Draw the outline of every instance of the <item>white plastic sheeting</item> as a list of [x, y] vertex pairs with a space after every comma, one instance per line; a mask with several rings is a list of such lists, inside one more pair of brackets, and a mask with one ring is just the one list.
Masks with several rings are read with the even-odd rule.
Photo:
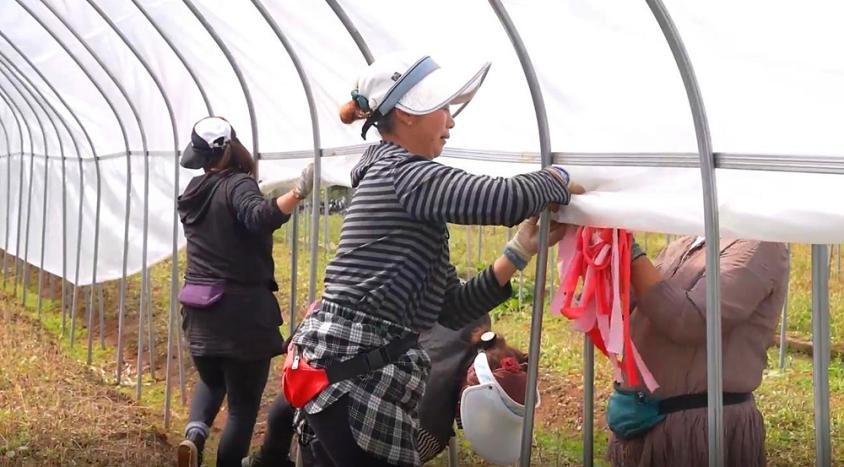
[[[99, 266], [97, 271], [98, 281], [121, 277], [125, 210], [125, 158], [108, 158], [100, 161], [102, 188]], [[16, 222], [18, 211], [18, 183], [21, 165], [19, 156], [12, 156], [11, 161], [11, 199], [9, 241], [8, 253], [22, 258], [28, 242], [29, 262], [37, 265], [40, 259], [43, 197], [43, 184], [44, 158], [37, 155], [34, 160], [34, 177], [30, 176], [28, 155], [24, 161], [23, 218], [20, 234], [20, 255], [16, 249], [17, 239]], [[149, 260], [151, 264], [169, 257], [172, 247], [172, 200], [173, 174], [172, 153], [151, 153], [150, 160]], [[45, 269], [59, 275], [62, 270], [61, 252], [62, 247], [61, 200], [62, 193], [60, 158], [49, 158], [49, 173]], [[87, 163], [83, 165], [84, 194], [81, 254], [79, 284], [90, 283], [93, 265], [93, 243], [96, 191], [96, 173], [94, 164]], [[79, 174], [77, 162], [69, 159], [66, 163], [67, 215], [67, 259], [69, 280], [75, 279], [76, 235], [78, 224]], [[129, 262], [134, 271], [140, 270], [142, 234], [142, 184], [133, 184], [131, 203], [138, 208], [130, 209]], [[33, 182], [30, 229], [29, 236], [25, 236], [27, 193], [30, 177]], [[143, 156], [133, 155], [132, 168], [134, 173], [143, 175]], [[0, 232], [5, 232], [5, 216], [0, 216]], [[7, 161], [5, 157], [0, 160], [3, 172], [7, 171]], [[5, 198], [5, 173], [0, 180]], [[1, 204], [5, 210], [5, 199]]]
[[[590, 190], [563, 214], [568, 221], [677, 233], [703, 233], [700, 174], [698, 168], [669, 168], [674, 155], [696, 154], [697, 149], [685, 92], [665, 40], [645, 3], [626, 0], [505, 1], [536, 67], [548, 111], [553, 152], [587, 156], [616, 155], [625, 167], [569, 166], [574, 176]], [[42, 72], [84, 124], [101, 159], [102, 205], [99, 281], [121, 277], [126, 178], [125, 143], [117, 119], [95, 86], [32, 15], [44, 22], [80, 60], [113, 103], [126, 131], [132, 162], [129, 273], [140, 270], [143, 196], [143, 152], [140, 129], [125, 100], [106, 74], [50, 10], [54, 10], [84, 38], [126, 90], [139, 112], [150, 152], [149, 259], [153, 262], [169, 256], [172, 230], [174, 147], [186, 144], [191, 124], [208, 112], [193, 81], [170, 48], [132, 2], [94, 0], [144, 57], [163, 84], [174, 109], [179, 140], [174, 142], [164, 100], [139, 62], [86, 1], [36, 0], [0, 1], [0, 29]], [[842, 55], [844, 6], [834, 0], [809, 0], [798, 5], [784, 0], [709, 1], [676, 0], [666, 2], [692, 57], [709, 117], [714, 151], [730, 155], [825, 156], [840, 173], [844, 167], [844, 59]], [[478, 173], [510, 175], [538, 168], [536, 122], [527, 86], [511, 45], [486, 0], [408, 2], [384, 0], [340, 1], [375, 55], [408, 49], [430, 54], [443, 64], [491, 59], [494, 68], [476, 98], [459, 117], [443, 162]], [[262, 185], [269, 188], [294, 178], [312, 154], [312, 132], [303, 87], [285, 50], [250, 0], [193, 2], [230, 49], [243, 74], [254, 105], [258, 141], [253, 141], [244, 92], [219, 47], [181, 0], [141, 0], [143, 6], [194, 69], [216, 113], [231, 119], [245, 145], [260, 152]], [[844, 242], [844, 186], [839, 175], [718, 169], [720, 225], [724, 235], [797, 242], [834, 243]], [[24, 127], [24, 210], [28, 199], [28, 180], [33, 179], [30, 233], [28, 238], [30, 263], [40, 257], [44, 158], [36, 156], [33, 177], [29, 172], [29, 152], [50, 155], [45, 270], [61, 273], [61, 189], [67, 192], [68, 263], [75, 258], [76, 209], [80, 190], [76, 156], [85, 158], [82, 258], [79, 284], [91, 279], [96, 180], [91, 150], [69, 112], [6, 40], [0, 38], [0, 51], [24, 72], [69, 123], [83, 154], [72, 154], [71, 136], [61, 127], [58, 137], [41, 113], [47, 131], [46, 148], [36, 119], [8, 79], [0, 75], [1, 91], [17, 103], [32, 132], [32, 149]], [[363, 57], [327, 3], [308, 0], [263, 1], [290, 41], [309, 76], [317, 106], [322, 144], [325, 149], [323, 183], [348, 186], [348, 172], [360, 151], [359, 126], [344, 126], [337, 118], [337, 108], [348, 99], [355, 74], [366, 65]], [[10, 253], [16, 254], [21, 143], [13, 110], [0, 99], [0, 116], [7, 130], [9, 145], [0, 137], [0, 157], [12, 153], [11, 165], [0, 158], [0, 207], [6, 207], [6, 171], [11, 170], [9, 225], [0, 215], [4, 235], [8, 228]], [[67, 154], [67, 184], [62, 186], [58, 146], [61, 137]], [[194, 173], [182, 170], [182, 188]], [[646, 164], [641, 154], [658, 156]]]

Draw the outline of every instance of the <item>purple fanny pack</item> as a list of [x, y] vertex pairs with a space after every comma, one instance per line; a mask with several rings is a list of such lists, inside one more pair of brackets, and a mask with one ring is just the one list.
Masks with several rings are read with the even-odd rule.
[[178, 300], [185, 306], [200, 309], [207, 308], [218, 302], [222, 297], [225, 291], [225, 281], [220, 281], [211, 284], [185, 283], [178, 296]]

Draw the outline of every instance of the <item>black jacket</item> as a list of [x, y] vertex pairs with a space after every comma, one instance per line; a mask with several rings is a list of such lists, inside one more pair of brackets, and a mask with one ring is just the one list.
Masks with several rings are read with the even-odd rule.
[[224, 280], [230, 287], [220, 302], [206, 309], [183, 308], [183, 327], [193, 356], [223, 356], [246, 359], [266, 358], [282, 353], [283, 345], [278, 328], [283, 322], [273, 291], [278, 290], [274, 277], [274, 264], [272, 256], [272, 233], [290, 218], [276, 206], [276, 199], [264, 199], [255, 180], [243, 173], [222, 172], [205, 174], [192, 179], [178, 201], [178, 209], [187, 241], [187, 266], [185, 281], [197, 283]]
[[486, 314], [458, 330], [453, 330], [438, 324], [426, 332], [421, 334], [419, 341], [421, 346], [428, 354], [432, 362], [424, 393], [419, 406], [419, 414], [420, 428], [435, 438], [439, 443], [437, 453], [446, 447], [450, 437], [454, 434], [452, 429], [457, 413], [457, 406], [461, 395], [460, 390], [468, 368], [477, 353], [477, 346], [471, 342], [473, 333], [478, 329], [485, 331], [490, 330], [491, 322], [490, 315]]

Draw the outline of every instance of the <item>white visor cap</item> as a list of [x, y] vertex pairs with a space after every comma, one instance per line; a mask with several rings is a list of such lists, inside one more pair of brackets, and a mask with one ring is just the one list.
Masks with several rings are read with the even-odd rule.
[[[464, 437], [468, 440], [472, 449], [481, 457], [488, 462], [499, 465], [513, 464], [518, 460], [521, 452], [521, 440], [525, 411], [525, 406], [513, 400], [501, 386], [495, 377], [484, 352], [479, 352], [475, 358], [473, 364], [479, 384], [467, 387], [462, 391], [460, 411]], [[539, 389], [537, 388], [536, 408], [540, 405]]]
[[[393, 108], [378, 109], [383, 103], [399, 98], [394, 106], [410, 114], [424, 115], [450, 105], [462, 105], [459, 109], [453, 112], [455, 116], [473, 98], [488, 73], [491, 63], [485, 62], [479, 65], [451, 64], [447, 67], [439, 67], [430, 57], [402, 53], [386, 55], [377, 60], [362, 73], [356, 84], [357, 94], [367, 99], [370, 111], [382, 110], [383, 116]], [[399, 84], [403, 77], [420, 64], [425, 68], [432, 69], [402, 95], [394, 95], [396, 91], [401, 92]]]

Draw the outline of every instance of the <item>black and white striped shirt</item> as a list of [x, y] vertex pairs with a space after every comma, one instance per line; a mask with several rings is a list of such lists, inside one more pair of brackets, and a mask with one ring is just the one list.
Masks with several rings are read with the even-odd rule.
[[[353, 172], [353, 185], [358, 187], [345, 218], [337, 257], [328, 265], [322, 304], [302, 322], [292, 341], [306, 361], [318, 368], [344, 361], [412, 333], [427, 330], [437, 321], [450, 328], [460, 328], [509, 298], [512, 292], [509, 283], [501, 288], [490, 267], [466, 283], [460, 282], [449, 260], [447, 223], [513, 225], [540, 212], [549, 202], [567, 204], [570, 194], [552, 173], [538, 172], [507, 179], [477, 176], [415, 156], [395, 144], [383, 142], [368, 149]], [[417, 410], [430, 369], [430, 360], [423, 350], [414, 347], [387, 366], [331, 385], [304, 406], [307, 414], [316, 414], [348, 394], [349, 426], [359, 447], [395, 465], [414, 466], [421, 464], [414, 434], [418, 425]]]
[[526, 218], [536, 215], [549, 203], [568, 204], [569, 193], [553, 174], [542, 171], [506, 178], [474, 175], [412, 154], [396, 144], [384, 142], [367, 149], [351, 175], [356, 191], [344, 221], [337, 255], [326, 268], [324, 299], [418, 331], [427, 330], [437, 321], [456, 330], [510, 297], [511, 288], [499, 286], [490, 267], [465, 284], [461, 284], [449, 257], [447, 223], [478, 225], [516, 225]]

